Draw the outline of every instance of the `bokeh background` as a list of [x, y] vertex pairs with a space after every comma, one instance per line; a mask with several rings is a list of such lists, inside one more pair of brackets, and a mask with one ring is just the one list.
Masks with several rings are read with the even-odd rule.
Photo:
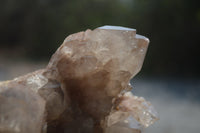
[[199, 0], [0, 0], [0, 80], [7, 80], [34, 70], [45, 67], [50, 57], [60, 45], [66, 36], [73, 33], [88, 29], [93, 29], [105, 25], [115, 25], [129, 27], [137, 29], [137, 33], [147, 36], [150, 40], [150, 44], [142, 70], [131, 82], [133, 86], [133, 93], [140, 96], [144, 96], [147, 100], [151, 101], [159, 113], [160, 119], [157, 123], [145, 130], [146, 133], [200, 133], [200, 57], [199, 53], [200, 49], [200, 4]]

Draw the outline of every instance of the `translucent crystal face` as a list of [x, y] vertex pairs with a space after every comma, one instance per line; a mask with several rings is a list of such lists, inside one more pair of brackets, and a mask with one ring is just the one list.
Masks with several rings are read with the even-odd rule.
[[105, 129], [105, 133], [117, 133], [115, 132], [120, 133], [139, 133], [143, 128], [143, 126], [132, 116], [127, 113], [128, 117], [126, 117], [122, 120], [121, 120], [114, 124], [110, 126]]

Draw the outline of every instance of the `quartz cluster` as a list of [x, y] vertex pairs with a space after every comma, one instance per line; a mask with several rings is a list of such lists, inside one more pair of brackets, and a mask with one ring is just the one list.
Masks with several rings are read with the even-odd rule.
[[49, 63], [46, 68], [28, 74], [9, 81], [0, 82], [0, 132], [9, 133], [69, 133], [140, 133], [144, 127], [147, 127], [152, 124], [158, 119], [156, 112], [150, 103], [141, 97], [134, 96], [131, 92], [130, 79], [134, 77], [141, 69], [149, 41], [146, 37], [136, 34], [136, 30], [128, 28], [116, 26], [104, 26], [93, 30], [88, 30], [71, 35], [66, 38], [63, 43], [53, 55]]

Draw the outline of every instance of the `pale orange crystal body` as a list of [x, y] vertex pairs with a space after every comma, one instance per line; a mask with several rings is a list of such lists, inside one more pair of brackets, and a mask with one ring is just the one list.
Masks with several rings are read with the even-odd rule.
[[[0, 100], [2, 95], [7, 89], [4, 84], [11, 86], [12, 89], [18, 91], [15, 86], [19, 86], [20, 90], [25, 90], [29, 89], [32, 94], [37, 96], [38, 104], [41, 103], [43, 108], [35, 106], [34, 109], [41, 111], [40, 119], [31, 125], [37, 125], [39, 121], [43, 120], [43, 124], [39, 124], [42, 126], [37, 126], [38, 131], [33, 132], [45, 132], [45, 130], [50, 133], [56, 132], [65, 133], [102, 133], [113, 133], [118, 132], [123, 133], [135, 133], [140, 132], [141, 129], [150, 125], [156, 120], [156, 113], [151, 105], [142, 98], [138, 98], [129, 93], [130, 89], [129, 83], [130, 79], [140, 71], [145, 55], [149, 43], [148, 39], [140, 35], [136, 35], [136, 30], [127, 28], [111, 26], [103, 26], [92, 31], [88, 30], [68, 36], [52, 57], [48, 65], [45, 69], [27, 75], [16, 79], [12, 81], [5, 82], [0, 83]], [[0, 121], [0, 132], [4, 122], [5, 121]], [[17, 85], [14, 86], [10, 83], [12, 82]], [[0, 120], [2, 115], [0, 111]], [[8, 116], [14, 119], [16, 117]], [[47, 129], [43, 129], [46, 127], [45, 122], [47, 126]], [[14, 94], [10, 96], [14, 98]], [[21, 126], [25, 123], [21, 122]], [[29, 132], [28, 128], [25, 132]], [[19, 125], [19, 131], [21, 128]], [[46, 105], [44, 110], [44, 105]]]

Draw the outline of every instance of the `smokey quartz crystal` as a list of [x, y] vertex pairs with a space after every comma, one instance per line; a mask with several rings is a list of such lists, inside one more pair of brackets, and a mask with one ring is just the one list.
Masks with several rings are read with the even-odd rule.
[[14, 79], [9, 81], [0, 82], [0, 132], [11, 133], [46, 133], [133, 133], [140, 133], [142, 129], [152, 124], [158, 119], [157, 114], [152, 105], [143, 98], [135, 96], [131, 93], [130, 79], [134, 77], [141, 69], [148, 46], [149, 41], [146, 37], [136, 34], [136, 30], [118, 26], [105, 26], [92, 30], [88, 30], [70, 35], [65, 39], [63, 43], [52, 56], [49, 63], [46, 68], [37, 71]]

